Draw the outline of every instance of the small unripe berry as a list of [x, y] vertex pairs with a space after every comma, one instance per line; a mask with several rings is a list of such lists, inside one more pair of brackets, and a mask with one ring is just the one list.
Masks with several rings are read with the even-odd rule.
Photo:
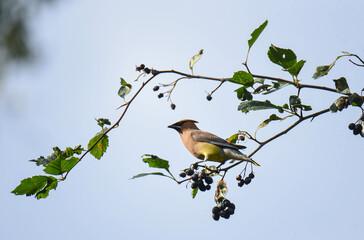
[[355, 123], [350, 123], [348, 127], [350, 130], [354, 130], [355, 126]]
[[163, 93], [159, 93], [158, 96], [158, 98], [161, 98], [165, 95]]
[[212, 100], [212, 96], [210, 94], [206, 96], [206, 98], [209, 102], [210, 101]]
[[170, 105], [172, 110], [174, 110], [176, 107], [176, 105], [172, 103], [171, 105]]
[[239, 176], [236, 176], [236, 180], [239, 180], [237, 181], [241, 180], [242, 176], [241, 175], [237, 175]]
[[159, 86], [154, 86], [153, 91], [158, 91], [159, 90]]

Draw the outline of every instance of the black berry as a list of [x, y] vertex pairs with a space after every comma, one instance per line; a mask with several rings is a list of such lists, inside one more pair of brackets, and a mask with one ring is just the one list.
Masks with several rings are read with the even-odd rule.
[[206, 187], [203, 183], [199, 185], [199, 190], [204, 192], [205, 191], [208, 189]]
[[198, 163], [197, 162], [193, 164], [192, 169], [197, 170], [198, 168]]
[[213, 181], [212, 177], [208, 176], [206, 176], [205, 181], [207, 184], [212, 184], [213, 182]]
[[227, 211], [223, 210], [222, 209], [219, 213], [219, 215], [223, 218], [227, 219], [231, 216], [230, 215]]
[[363, 128], [361, 124], [356, 124], [354, 130], [356, 130], [360, 132], [360, 130], [361, 132]]
[[238, 186], [241, 187], [244, 185], [244, 180], [239, 180], [238, 182]]
[[210, 94], [206, 96], [206, 98], [209, 102], [210, 101], [212, 100], [212, 96]]
[[248, 177], [251, 179], [252, 179], [256, 176], [252, 173], [250, 173]]
[[359, 129], [354, 129], [353, 132], [354, 135], [358, 135], [361, 131], [357, 130]]
[[234, 211], [235, 209], [236, 208], [234, 203], [230, 203], [230, 209], [231, 207]]
[[144, 69], [145, 67], [144, 63], [143, 65], [142, 63], [139, 67], [140, 69]]
[[154, 76], [158, 74], [158, 71], [154, 69], [152, 69], [152, 75]]
[[136, 71], [141, 71], [141, 68], [140, 67], [136, 67]]
[[228, 214], [229, 213], [231, 215], [233, 215], [235, 210], [236, 209], [234, 209], [230, 207], [229, 206], [226, 210]]
[[192, 175], [192, 179], [193, 181], [197, 181], [199, 177], [197, 173], [196, 173]]
[[176, 107], [176, 105], [172, 103], [171, 105], [170, 105], [172, 110], [174, 110]]
[[250, 183], [251, 181], [252, 180], [248, 177], [246, 178], [245, 178], [244, 182], [246, 185]]
[[193, 189], [196, 189], [198, 186], [196, 182], [193, 182], [191, 185], [192, 190]]
[[187, 173], [183, 172], [182, 173], [181, 172], [179, 176], [183, 178], [187, 177], [186, 176], [186, 174]]
[[188, 169], [186, 172], [187, 175], [190, 176], [194, 174], [194, 171], [192, 169]]
[[217, 206], [214, 206], [212, 210], [213, 215], [214, 214], [218, 214], [220, 210], [221, 209]]
[[239, 180], [237, 181], [241, 180], [242, 176], [241, 178], [241, 175], [237, 175], [239, 176], [236, 176], [236, 180]]
[[152, 71], [148, 68], [145, 68], [144, 71], [147, 75], [148, 74]]
[[201, 171], [199, 174], [199, 177], [202, 179], [206, 178], [206, 174], [205, 171]]
[[211, 189], [211, 185], [209, 184], [206, 185], [206, 190], [210, 190]]
[[161, 98], [165, 95], [163, 93], [159, 93], [158, 96], [158, 98]]
[[224, 205], [221, 205], [225, 208], [229, 207], [231, 203], [228, 199], [224, 199], [222, 203]]
[[213, 214], [212, 217], [215, 221], [218, 221], [220, 217], [218, 214]]
[[350, 130], [354, 130], [355, 126], [355, 123], [350, 123], [348, 127]]
[[153, 91], [158, 91], [159, 90], [159, 86], [154, 86]]

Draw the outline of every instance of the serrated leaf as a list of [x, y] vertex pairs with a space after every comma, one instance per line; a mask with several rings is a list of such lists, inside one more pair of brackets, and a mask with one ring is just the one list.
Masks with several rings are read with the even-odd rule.
[[166, 177], [170, 177], [160, 172], [153, 172], [151, 173], [143, 173], [136, 175], [129, 179], [134, 179], [146, 176], [153, 175], [157, 175]]
[[149, 165], [149, 167], [154, 168], [158, 168], [167, 170], [169, 173], [169, 162], [166, 160], [162, 159], [155, 155], [147, 154], [146, 154], [142, 156], [143, 160], [142, 158], [143, 162], [150, 164]]
[[294, 65], [287, 69], [287, 70], [292, 76], [297, 77], [299, 73], [306, 61], [305, 60], [301, 60], [297, 62]]
[[278, 109], [282, 108], [273, 104], [269, 101], [268, 100], [264, 101], [265, 102], [252, 100], [250, 101], [245, 101], [240, 103], [238, 107], [238, 110], [244, 112], [244, 113], [248, 113], [250, 111], [262, 110], [271, 109]]
[[354, 93], [352, 94], [348, 97], [348, 99], [349, 103], [353, 106], [360, 106], [358, 107], [362, 106], [363, 102], [363, 101], [362, 97], [357, 94], [358, 93]]
[[225, 140], [229, 141], [228, 142], [235, 144], [237, 142], [238, 138], [238, 134], [234, 134]]
[[342, 77], [338, 79], [334, 79], [335, 85], [337, 92], [344, 94], [350, 94], [350, 90], [347, 82], [345, 78], [343, 77]]
[[258, 130], [268, 125], [270, 122], [279, 120], [282, 121], [288, 118], [289, 117], [295, 116], [293, 115], [288, 115], [282, 118], [279, 117], [275, 114], [271, 114], [269, 118], [263, 121], [257, 128], [254, 135], [254, 138], [256, 138], [256, 134]]
[[246, 88], [249, 87], [253, 86], [254, 82], [254, 78], [253, 77], [250, 73], [243, 71], [237, 71], [239, 72], [235, 72], [232, 78], [225, 79], [228, 81], [239, 84], [244, 85]]
[[284, 69], [288, 69], [292, 67], [297, 61], [296, 55], [295, 55], [293, 51], [289, 49], [285, 49], [277, 47], [273, 45], [271, 45], [268, 51], [268, 56], [271, 61], [276, 64], [284, 68]]
[[125, 96], [130, 93], [131, 89], [132, 89], [132, 85], [127, 83], [123, 78], [120, 78], [121, 82], [121, 87], [119, 88], [118, 95], [124, 99], [125, 99]]
[[59, 157], [57, 157], [54, 161], [50, 162], [43, 170], [45, 173], [53, 175], [61, 175], [63, 173], [61, 167], [61, 158]]
[[[106, 135], [104, 135], [100, 141], [90, 150], [90, 152], [95, 158], [100, 159], [106, 151], [107, 148], [109, 144], [108, 136]], [[104, 130], [98, 133], [89, 141], [88, 146], [89, 149], [99, 140], [102, 135], [102, 134], [107, 130], [103, 129]]]
[[319, 66], [316, 68], [316, 72], [314, 74], [312, 78], [317, 79], [328, 74], [329, 70], [331, 69], [330, 66], [331, 65], [322, 65], [324, 66]]
[[260, 35], [267, 25], [268, 24], [268, 20], [267, 20], [257, 28], [251, 33], [251, 38], [252, 39], [248, 40], [249, 49], [250, 49]]
[[34, 176], [30, 178], [23, 179], [19, 185], [12, 191], [13, 194], [18, 195], [24, 195], [29, 196], [34, 195], [43, 190], [49, 182], [57, 181], [57, 179], [53, 177], [49, 176], [37, 175], [39, 176]]
[[196, 196], [198, 192], [199, 187], [198, 189], [198, 187], [194, 189], [191, 191], [192, 198], [194, 199]]
[[253, 98], [252, 94], [247, 90], [245, 86], [244, 86], [240, 88], [235, 90], [235, 91], [237, 94], [237, 98], [242, 101], [248, 100], [252, 100]]
[[194, 55], [190, 60], [189, 65], [190, 68], [193, 75], [193, 67], [196, 62], [200, 59], [203, 53], [203, 49], [201, 49], [198, 54]]

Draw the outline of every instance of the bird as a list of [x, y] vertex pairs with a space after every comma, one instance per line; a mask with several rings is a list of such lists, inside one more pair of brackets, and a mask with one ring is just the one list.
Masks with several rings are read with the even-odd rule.
[[238, 150], [246, 148], [245, 146], [234, 144], [211, 133], [200, 130], [196, 125], [197, 121], [189, 119], [185, 119], [177, 122], [173, 124], [168, 126], [168, 127], [176, 130], [179, 134], [181, 138], [183, 143], [189, 152], [195, 157], [204, 161], [210, 161], [219, 162], [223, 165], [228, 159], [239, 160], [250, 162], [257, 166], [261, 166], [260, 165]]

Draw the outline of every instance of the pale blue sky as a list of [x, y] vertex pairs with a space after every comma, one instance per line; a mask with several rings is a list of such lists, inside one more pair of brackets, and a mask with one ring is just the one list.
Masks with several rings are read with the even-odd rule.
[[[253, 73], [289, 78], [278, 66], [269, 62], [266, 53], [270, 44], [293, 49], [298, 58], [307, 61], [299, 76], [303, 83], [334, 86], [332, 80], [343, 76], [347, 78], [352, 92], [359, 92], [364, 87], [362, 77], [364, 69], [353, 66], [345, 59], [340, 60], [328, 76], [316, 81], [311, 78], [317, 66], [331, 63], [343, 50], [364, 56], [362, 19], [363, 1], [181, 1], [114, 1], [81, 0], [77, 1], [62, 1], [39, 10], [31, 23], [33, 41], [36, 47], [37, 61], [27, 66], [14, 66], [7, 70], [0, 94], [0, 141], [3, 163], [3, 171], [0, 177], [0, 196], [1, 200], [0, 239], [185, 239], [189, 238], [262, 239], [364, 239], [364, 191], [361, 186], [364, 181], [363, 139], [353, 135], [346, 127], [360, 116], [359, 109], [350, 108], [339, 114], [326, 114], [310, 122], [305, 122], [288, 134], [264, 147], [254, 158], [263, 166], [255, 169], [256, 177], [248, 187], [238, 188], [234, 178], [241, 169], [235, 169], [227, 176], [229, 191], [227, 197], [237, 205], [236, 213], [228, 220], [213, 221], [210, 210], [214, 205], [212, 191], [200, 194], [193, 200], [190, 196], [190, 190], [165, 178], [155, 177], [133, 180], [127, 180], [137, 173], [150, 171], [139, 157], [145, 153], [156, 154], [171, 161], [171, 170], [176, 174], [195, 160], [184, 148], [177, 134], [166, 126], [181, 119], [190, 118], [198, 120], [201, 129], [213, 132], [222, 137], [228, 137], [238, 130], [253, 131], [271, 112], [256, 112], [246, 115], [236, 110], [239, 103], [234, 92], [236, 85], [226, 84], [214, 94], [212, 102], [205, 101], [206, 91], [212, 91], [218, 83], [199, 80], [182, 80], [172, 96], [177, 109], [173, 112], [166, 101], [158, 99], [152, 88], [156, 83], [167, 83], [176, 79], [171, 75], [159, 77], [136, 99], [119, 128], [110, 133], [110, 148], [100, 162], [89, 156], [83, 160], [45, 201], [9, 194], [21, 179], [42, 173], [41, 169], [26, 160], [48, 155], [54, 146], [63, 148], [80, 144], [86, 146], [89, 139], [99, 130], [94, 118], [107, 117], [114, 123], [122, 111], [114, 111], [123, 102], [117, 95], [120, 76], [131, 83], [136, 77], [135, 66], [142, 63], [160, 70], [173, 69], [189, 72], [188, 61], [201, 47], [206, 51], [195, 67], [195, 74], [230, 78], [235, 71], [241, 70], [251, 32], [268, 18], [269, 24], [252, 49], [249, 59], [250, 68]], [[308, 90], [303, 90], [302, 95], [304, 103], [311, 104], [316, 111], [326, 108], [339, 96], [334, 94]], [[258, 137], [264, 139], [284, 128], [278, 123], [274, 123], [259, 132]], [[283, 104], [296, 90], [287, 87], [280, 95], [272, 95], [272, 102]], [[255, 144], [247, 142], [247, 154], [254, 149]], [[134, 93], [141, 83], [134, 83]]]

